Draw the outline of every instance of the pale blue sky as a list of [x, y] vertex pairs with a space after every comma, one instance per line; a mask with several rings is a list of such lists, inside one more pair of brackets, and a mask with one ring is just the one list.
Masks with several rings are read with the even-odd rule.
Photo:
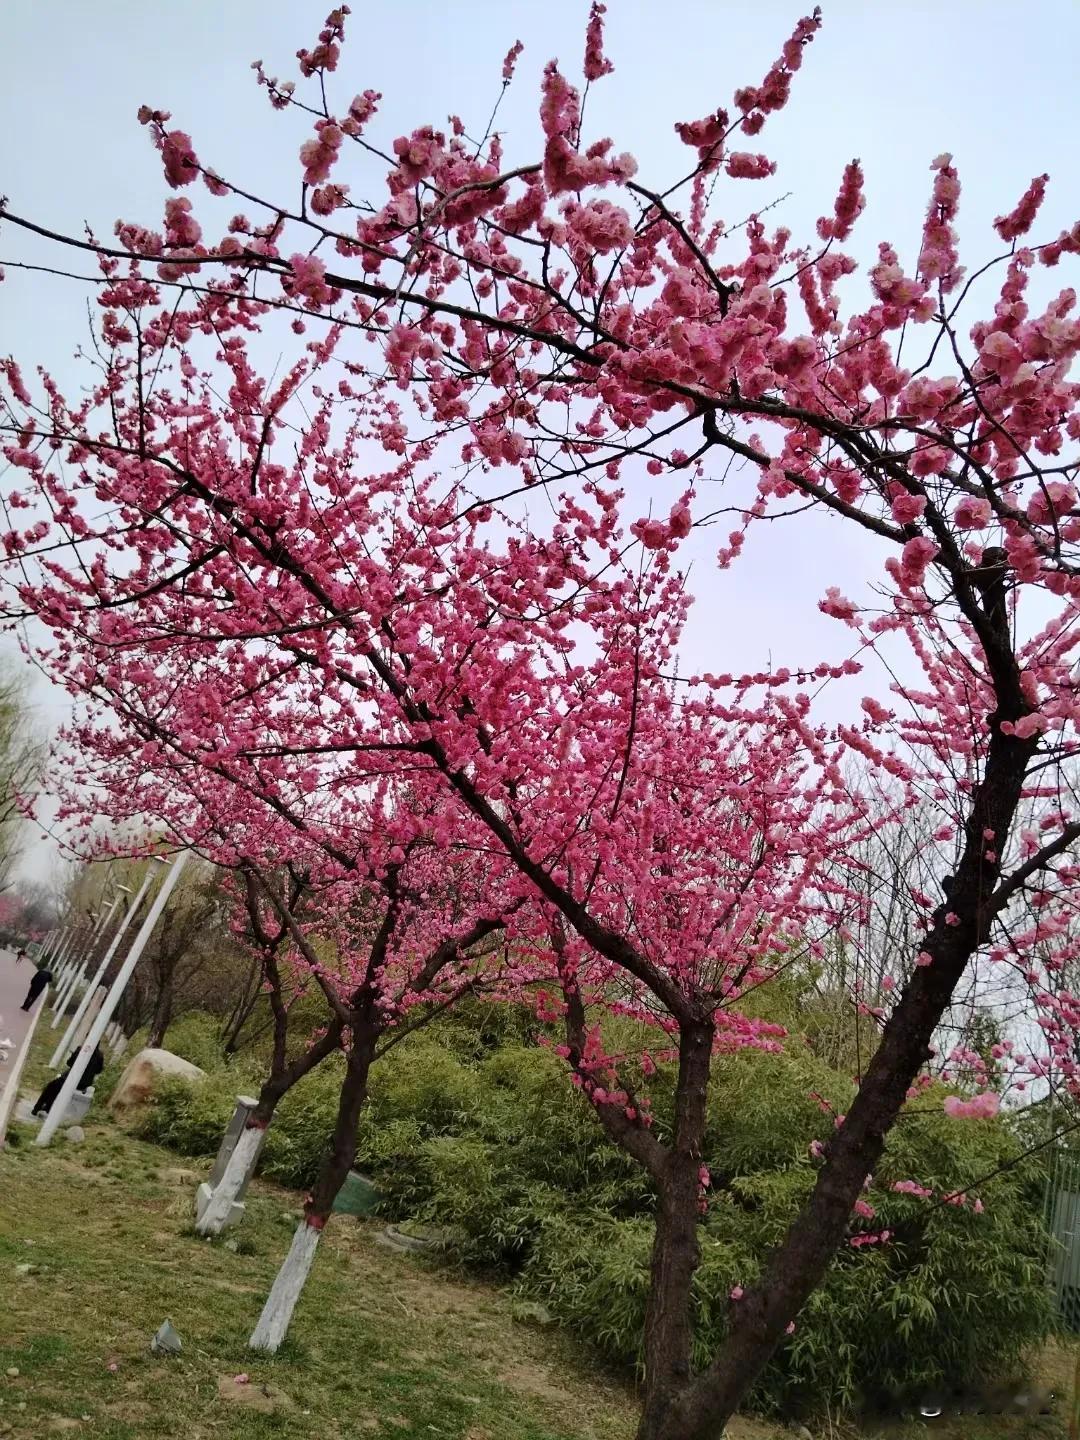
[[[1071, 0], [872, 4], [838, 0], [825, 6], [825, 27], [808, 52], [788, 110], [770, 122], [759, 142], [780, 164], [778, 176], [762, 185], [728, 186], [722, 210], [729, 222], [791, 190], [775, 219], [809, 240], [816, 216], [830, 209], [844, 163], [857, 155], [866, 169], [868, 205], [850, 248], [864, 259], [886, 238], [912, 259], [928, 194], [931, 159], [952, 150], [962, 182], [961, 227], [964, 257], [971, 265], [993, 253], [990, 220], [1013, 205], [1034, 172], [1050, 171], [1052, 183], [1040, 230], [1055, 232], [1080, 217], [1075, 152], [1080, 5]], [[154, 1], [7, 0], [0, 15], [0, 189], [15, 210], [54, 228], [76, 232], [85, 220], [106, 236], [118, 216], [157, 224], [164, 192], [158, 160], [134, 114], [141, 103], [172, 110], [175, 123], [192, 133], [201, 160], [271, 196], [296, 183], [295, 152], [303, 134], [290, 119], [271, 112], [248, 66], [259, 56], [273, 75], [292, 77], [296, 48], [313, 43], [327, 0], [188, 0], [182, 7]], [[527, 47], [499, 117], [510, 160], [535, 157], [538, 78], [545, 60], [556, 55], [572, 79], [580, 75], [586, 0], [460, 0], [456, 5], [358, 0], [336, 86], [341, 101], [369, 86], [385, 94], [376, 134], [385, 139], [455, 111], [480, 132], [498, 92], [502, 57], [516, 38]], [[609, 0], [607, 49], [617, 68], [590, 95], [586, 130], [636, 154], [645, 184], [684, 172], [687, 157], [671, 127], [728, 103], [735, 86], [759, 81], [804, 7], [772, 0], [754, 4]], [[829, 583], [853, 590], [881, 565], [868, 542], [824, 521], [760, 539], [730, 576], [713, 578], [714, 531], [696, 537], [694, 587], [701, 598], [687, 641], [687, 667], [728, 670], [807, 661], [844, 654], [848, 635], [818, 615], [815, 602]], [[75, 381], [72, 351], [87, 333], [83, 288], [10, 271], [0, 290], [0, 348]], [[44, 247], [0, 228], [0, 258], [42, 259]], [[66, 701], [40, 683], [35, 696], [42, 722], [57, 723]], [[33, 872], [48, 868], [48, 841], [34, 847]]]

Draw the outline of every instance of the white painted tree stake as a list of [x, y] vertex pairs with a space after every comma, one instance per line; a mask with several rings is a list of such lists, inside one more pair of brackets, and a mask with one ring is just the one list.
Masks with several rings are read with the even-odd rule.
[[107, 1027], [162, 912], [181, 875], [188, 856], [188, 851], [181, 851], [175, 857], [132, 946], [110, 989], [109, 993], [65, 1078], [64, 1083], [36, 1138], [36, 1145], [48, 1145], [59, 1126], [85, 1067], [98, 1045]]
[[220, 1234], [232, 1218], [232, 1211], [253, 1171], [266, 1135], [266, 1126], [248, 1126], [240, 1133], [221, 1178], [196, 1223], [196, 1229], [199, 1234], [207, 1236]]
[[277, 1352], [287, 1333], [293, 1312], [302, 1292], [313, 1263], [322, 1230], [309, 1224], [305, 1218], [296, 1229], [287, 1257], [278, 1271], [258, 1322], [249, 1340], [249, 1348], [273, 1353]]
[[57, 1068], [68, 1048], [74, 1041], [76, 1032], [115, 954], [149, 887], [154, 872], [150, 867], [136, 896], [126, 912], [103, 958], [89, 983], [85, 994], [68, 1027], [49, 1061], [50, 1068]]

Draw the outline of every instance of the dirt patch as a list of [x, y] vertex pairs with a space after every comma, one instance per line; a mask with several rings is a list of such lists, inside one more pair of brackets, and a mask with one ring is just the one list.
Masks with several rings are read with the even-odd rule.
[[562, 1405], [575, 1402], [578, 1398], [571, 1390], [553, 1381], [548, 1371], [526, 1361], [518, 1361], [510, 1365], [505, 1365], [493, 1371], [503, 1383], [520, 1394]]
[[777, 1440], [794, 1433], [787, 1432], [775, 1424], [748, 1416], [736, 1415], [728, 1423], [724, 1431], [725, 1440]]
[[258, 1413], [270, 1414], [295, 1408], [292, 1399], [272, 1385], [242, 1381], [235, 1377], [221, 1376], [218, 1380], [218, 1395], [221, 1400]]

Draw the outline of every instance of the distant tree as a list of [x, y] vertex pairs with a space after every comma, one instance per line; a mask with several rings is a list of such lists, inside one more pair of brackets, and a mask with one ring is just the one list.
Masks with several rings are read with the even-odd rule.
[[44, 757], [44, 747], [32, 721], [24, 683], [7, 668], [0, 668], [0, 892], [10, 890], [26, 836], [25, 807], [31, 800], [41, 773]]

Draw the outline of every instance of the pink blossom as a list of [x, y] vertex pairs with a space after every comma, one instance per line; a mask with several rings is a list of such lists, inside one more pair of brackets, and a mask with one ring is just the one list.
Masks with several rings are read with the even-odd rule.
[[765, 178], [775, 173], [776, 164], [765, 155], [746, 152], [730, 152], [727, 157], [725, 167], [727, 174], [734, 178], [743, 178], [758, 179]]
[[900, 524], [908, 524], [921, 518], [926, 508], [926, 500], [925, 496], [916, 495], [902, 490], [894, 496], [891, 506], [892, 517]]
[[893, 1183], [890, 1188], [894, 1193], [909, 1194], [921, 1198], [930, 1198], [933, 1194], [932, 1189], [927, 1188], [912, 1180], [901, 1180]]
[[846, 166], [840, 190], [836, 199], [833, 218], [820, 218], [817, 223], [818, 236], [823, 240], [844, 240], [848, 238], [855, 222], [865, 207], [865, 198], [863, 192], [864, 177], [859, 160], [853, 160]]
[[980, 348], [980, 355], [987, 369], [996, 372], [1002, 380], [1009, 380], [1017, 371], [1023, 359], [1023, 354], [1015, 340], [1006, 332], [998, 330], [992, 332], [984, 339]]
[[1026, 739], [1042, 733], [1047, 729], [1047, 721], [1044, 716], [1036, 712], [1022, 716], [1012, 724], [1012, 733], [1018, 737]]
[[946, 1097], [943, 1108], [946, 1114], [954, 1118], [991, 1118], [997, 1114], [1000, 1107], [1000, 1097], [992, 1091], [985, 1091], [967, 1101], [957, 1096]]
[[1074, 511], [1077, 505], [1077, 493], [1075, 487], [1065, 481], [1049, 480], [1043, 484], [1032, 494], [1027, 506], [1027, 516], [1038, 525], [1048, 523], [1055, 517], [1066, 515]]
[[837, 586], [831, 586], [827, 589], [825, 599], [819, 602], [819, 608], [822, 612], [835, 618], [849, 621], [854, 619], [858, 614], [858, 610], [855, 604], [842, 595]]
[[161, 150], [166, 178], [174, 189], [190, 184], [198, 176], [198, 162], [193, 149], [191, 139], [185, 132], [178, 130], [163, 133], [161, 140]]
[[614, 67], [609, 59], [603, 54], [603, 17], [606, 12], [606, 6], [597, 0], [593, 0], [586, 30], [586, 46], [584, 64], [585, 79], [590, 83], [613, 71]]
[[943, 154], [934, 160], [931, 167], [935, 172], [932, 196], [927, 213], [918, 268], [920, 276], [925, 280], [936, 281], [946, 293], [955, 288], [963, 273], [958, 265], [957, 238], [952, 224], [956, 217], [960, 192], [960, 183], [950, 154]]
[[508, 85], [512, 80], [517, 61], [524, 48], [523, 42], [517, 40], [508, 52], [504, 59], [502, 69], [502, 78], [504, 85]]
[[939, 547], [932, 541], [924, 537], [916, 537], [906, 542], [902, 552], [900, 566], [904, 580], [911, 585], [920, 585], [924, 578], [927, 567], [939, 552]]
[[985, 528], [992, 520], [992, 511], [989, 500], [964, 494], [953, 509], [953, 519], [958, 528], [968, 530]]
[[1045, 173], [1034, 178], [1013, 211], [1007, 215], [997, 217], [994, 222], [994, 228], [1003, 240], [1010, 242], [1029, 231], [1044, 198], [1046, 186], [1050, 177]]

